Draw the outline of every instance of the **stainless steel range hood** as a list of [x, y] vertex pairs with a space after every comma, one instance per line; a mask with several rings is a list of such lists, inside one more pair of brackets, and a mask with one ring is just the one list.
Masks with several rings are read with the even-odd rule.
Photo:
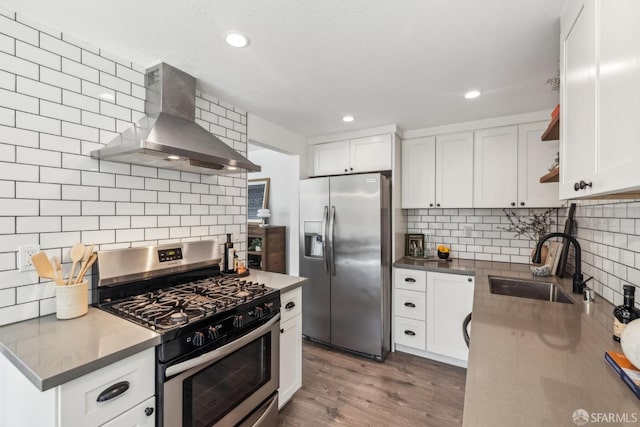
[[256, 165], [195, 122], [195, 103], [196, 81], [194, 77], [165, 63], [161, 63], [148, 69], [146, 77], [146, 91], [145, 116], [102, 148], [91, 152], [92, 157], [116, 162], [120, 162], [206, 174], [216, 174], [237, 172], [241, 169], [249, 171], [261, 171], [260, 166]]

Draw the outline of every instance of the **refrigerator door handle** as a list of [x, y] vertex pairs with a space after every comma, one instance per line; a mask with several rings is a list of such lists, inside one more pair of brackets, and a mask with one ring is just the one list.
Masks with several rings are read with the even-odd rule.
[[322, 225], [322, 247], [323, 265], [325, 274], [329, 274], [329, 262], [327, 254], [327, 232], [328, 210], [328, 206], [324, 206]]
[[334, 276], [336, 275], [335, 266], [334, 242], [335, 217], [335, 206], [331, 206], [331, 214], [329, 222], [330, 252], [330, 257], [331, 275]]

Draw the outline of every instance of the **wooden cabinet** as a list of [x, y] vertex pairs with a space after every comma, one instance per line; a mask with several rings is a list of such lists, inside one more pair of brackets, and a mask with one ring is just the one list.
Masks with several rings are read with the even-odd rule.
[[[280, 273], [286, 273], [286, 226], [280, 226], [270, 225], [262, 227], [257, 224], [249, 223], [248, 230], [248, 241], [247, 264], [248, 268]], [[256, 239], [260, 242], [259, 249], [253, 247], [252, 242]]]
[[393, 299], [393, 340], [396, 350], [461, 366], [466, 366], [468, 351], [462, 332], [462, 325], [465, 318], [472, 310], [475, 279], [471, 276], [431, 272], [410, 269], [394, 268]]
[[518, 173], [517, 167], [518, 163], [517, 126], [506, 126], [502, 127], [480, 130], [474, 133], [474, 207], [479, 208], [504, 207], [517, 207]]
[[[155, 350], [151, 348], [41, 393], [10, 361], [0, 354], [0, 370], [2, 374], [0, 385], [0, 425], [14, 426], [25, 425], [61, 427], [120, 426], [124, 425], [155, 426]], [[97, 398], [101, 393], [114, 385], [124, 381], [128, 382], [129, 388], [116, 398], [103, 402], [97, 402]]]
[[430, 352], [465, 361], [468, 359], [468, 349], [464, 340], [462, 330], [462, 325], [465, 318], [472, 311], [474, 290], [474, 278], [470, 276], [429, 272], [427, 276], [426, 309], [426, 322], [427, 332], [426, 349]]
[[282, 408], [291, 398], [296, 391], [301, 388], [302, 382], [302, 294], [301, 288], [296, 288], [281, 295], [280, 352], [280, 367], [279, 408]]
[[543, 207], [559, 207], [563, 205], [559, 197], [559, 188], [558, 183], [552, 183], [540, 184], [540, 177], [548, 173], [548, 165], [552, 162], [559, 150], [559, 140], [541, 140], [541, 136], [547, 126], [546, 122], [541, 121], [518, 126], [518, 207], [528, 207], [532, 208]]
[[348, 173], [370, 172], [388, 170], [392, 169], [392, 144], [391, 135], [385, 134], [327, 143], [317, 144], [312, 147], [314, 169], [313, 173], [315, 176], [336, 175]]
[[473, 134], [469, 132], [426, 137], [403, 141], [402, 160], [402, 208], [431, 208], [435, 207], [452, 208], [471, 207], [473, 202], [472, 196], [473, 184]]
[[593, 197], [611, 194], [638, 192], [640, 188], [637, 171], [640, 166], [640, 145], [637, 141], [636, 121], [640, 113], [640, 32], [637, 23], [640, 18], [640, 5], [637, 1], [625, 0], [613, 2], [590, 0], [569, 0], [565, 5], [561, 19], [561, 147], [560, 192], [561, 198]]

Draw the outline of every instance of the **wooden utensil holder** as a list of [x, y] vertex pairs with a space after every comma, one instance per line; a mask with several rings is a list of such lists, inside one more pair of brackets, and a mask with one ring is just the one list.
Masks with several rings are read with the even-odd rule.
[[74, 285], [56, 286], [56, 317], [59, 319], [71, 319], [85, 315], [88, 311], [88, 283], [86, 279], [80, 283]]

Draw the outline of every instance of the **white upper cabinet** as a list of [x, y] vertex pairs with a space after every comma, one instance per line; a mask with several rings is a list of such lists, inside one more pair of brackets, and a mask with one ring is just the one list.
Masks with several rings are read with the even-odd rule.
[[334, 175], [347, 173], [349, 166], [349, 158], [350, 154], [349, 141], [342, 141], [313, 145], [314, 169], [314, 175]]
[[518, 153], [517, 126], [506, 126], [502, 127], [476, 131], [474, 137], [474, 207], [480, 208], [491, 207], [513, 207], [517, 206], [518, 186]]
[[435, 144], [436, 146], [435, 137], [432, 136], [402, 141], [402, 208], [406, 209], [413, 208], [426, 208], [435, 206], [435, 169], [436, 165]]
[[333, 175], [350, 173], [392, 170], [392, 140], [390, 134], [386, 134], [334, 142], [317, 144], [313, 146], [314, 176]]
[[456, 208], [471, 207], [473, 201], [472, 197], [473, 183], [473, 137], [471, 132], [460, 133], [419, 138], [403, 141], [402, 158], [402, 208]]
[[462, 208], [471, 207], [473, 202], [473, 132], [468, 132], [436, 136], [436, 206], [446, 208]]
[[640, 3], [633, 0], [608, 1], [586, 0], [569, 0], [565, 5], [561, 21], [561, 147], [560, 198], [577, 198], [619, 193], [639, 190], [640, 144], [637, 140], [637, 119], [640, 115], [640, 29], [637, 24], [640, 20]]
[[548, 165], [552, 162], [559, 150], [559, 140], [549, 141], [541, 141], [541, 135], [546, 129], [548, 122], [543, 121], [518, 126], [518, 207], [560, 207], [562, 203], [559, 198], [559, 192], [558, 183], [540, 183], [540, 177], [548, 173]]

